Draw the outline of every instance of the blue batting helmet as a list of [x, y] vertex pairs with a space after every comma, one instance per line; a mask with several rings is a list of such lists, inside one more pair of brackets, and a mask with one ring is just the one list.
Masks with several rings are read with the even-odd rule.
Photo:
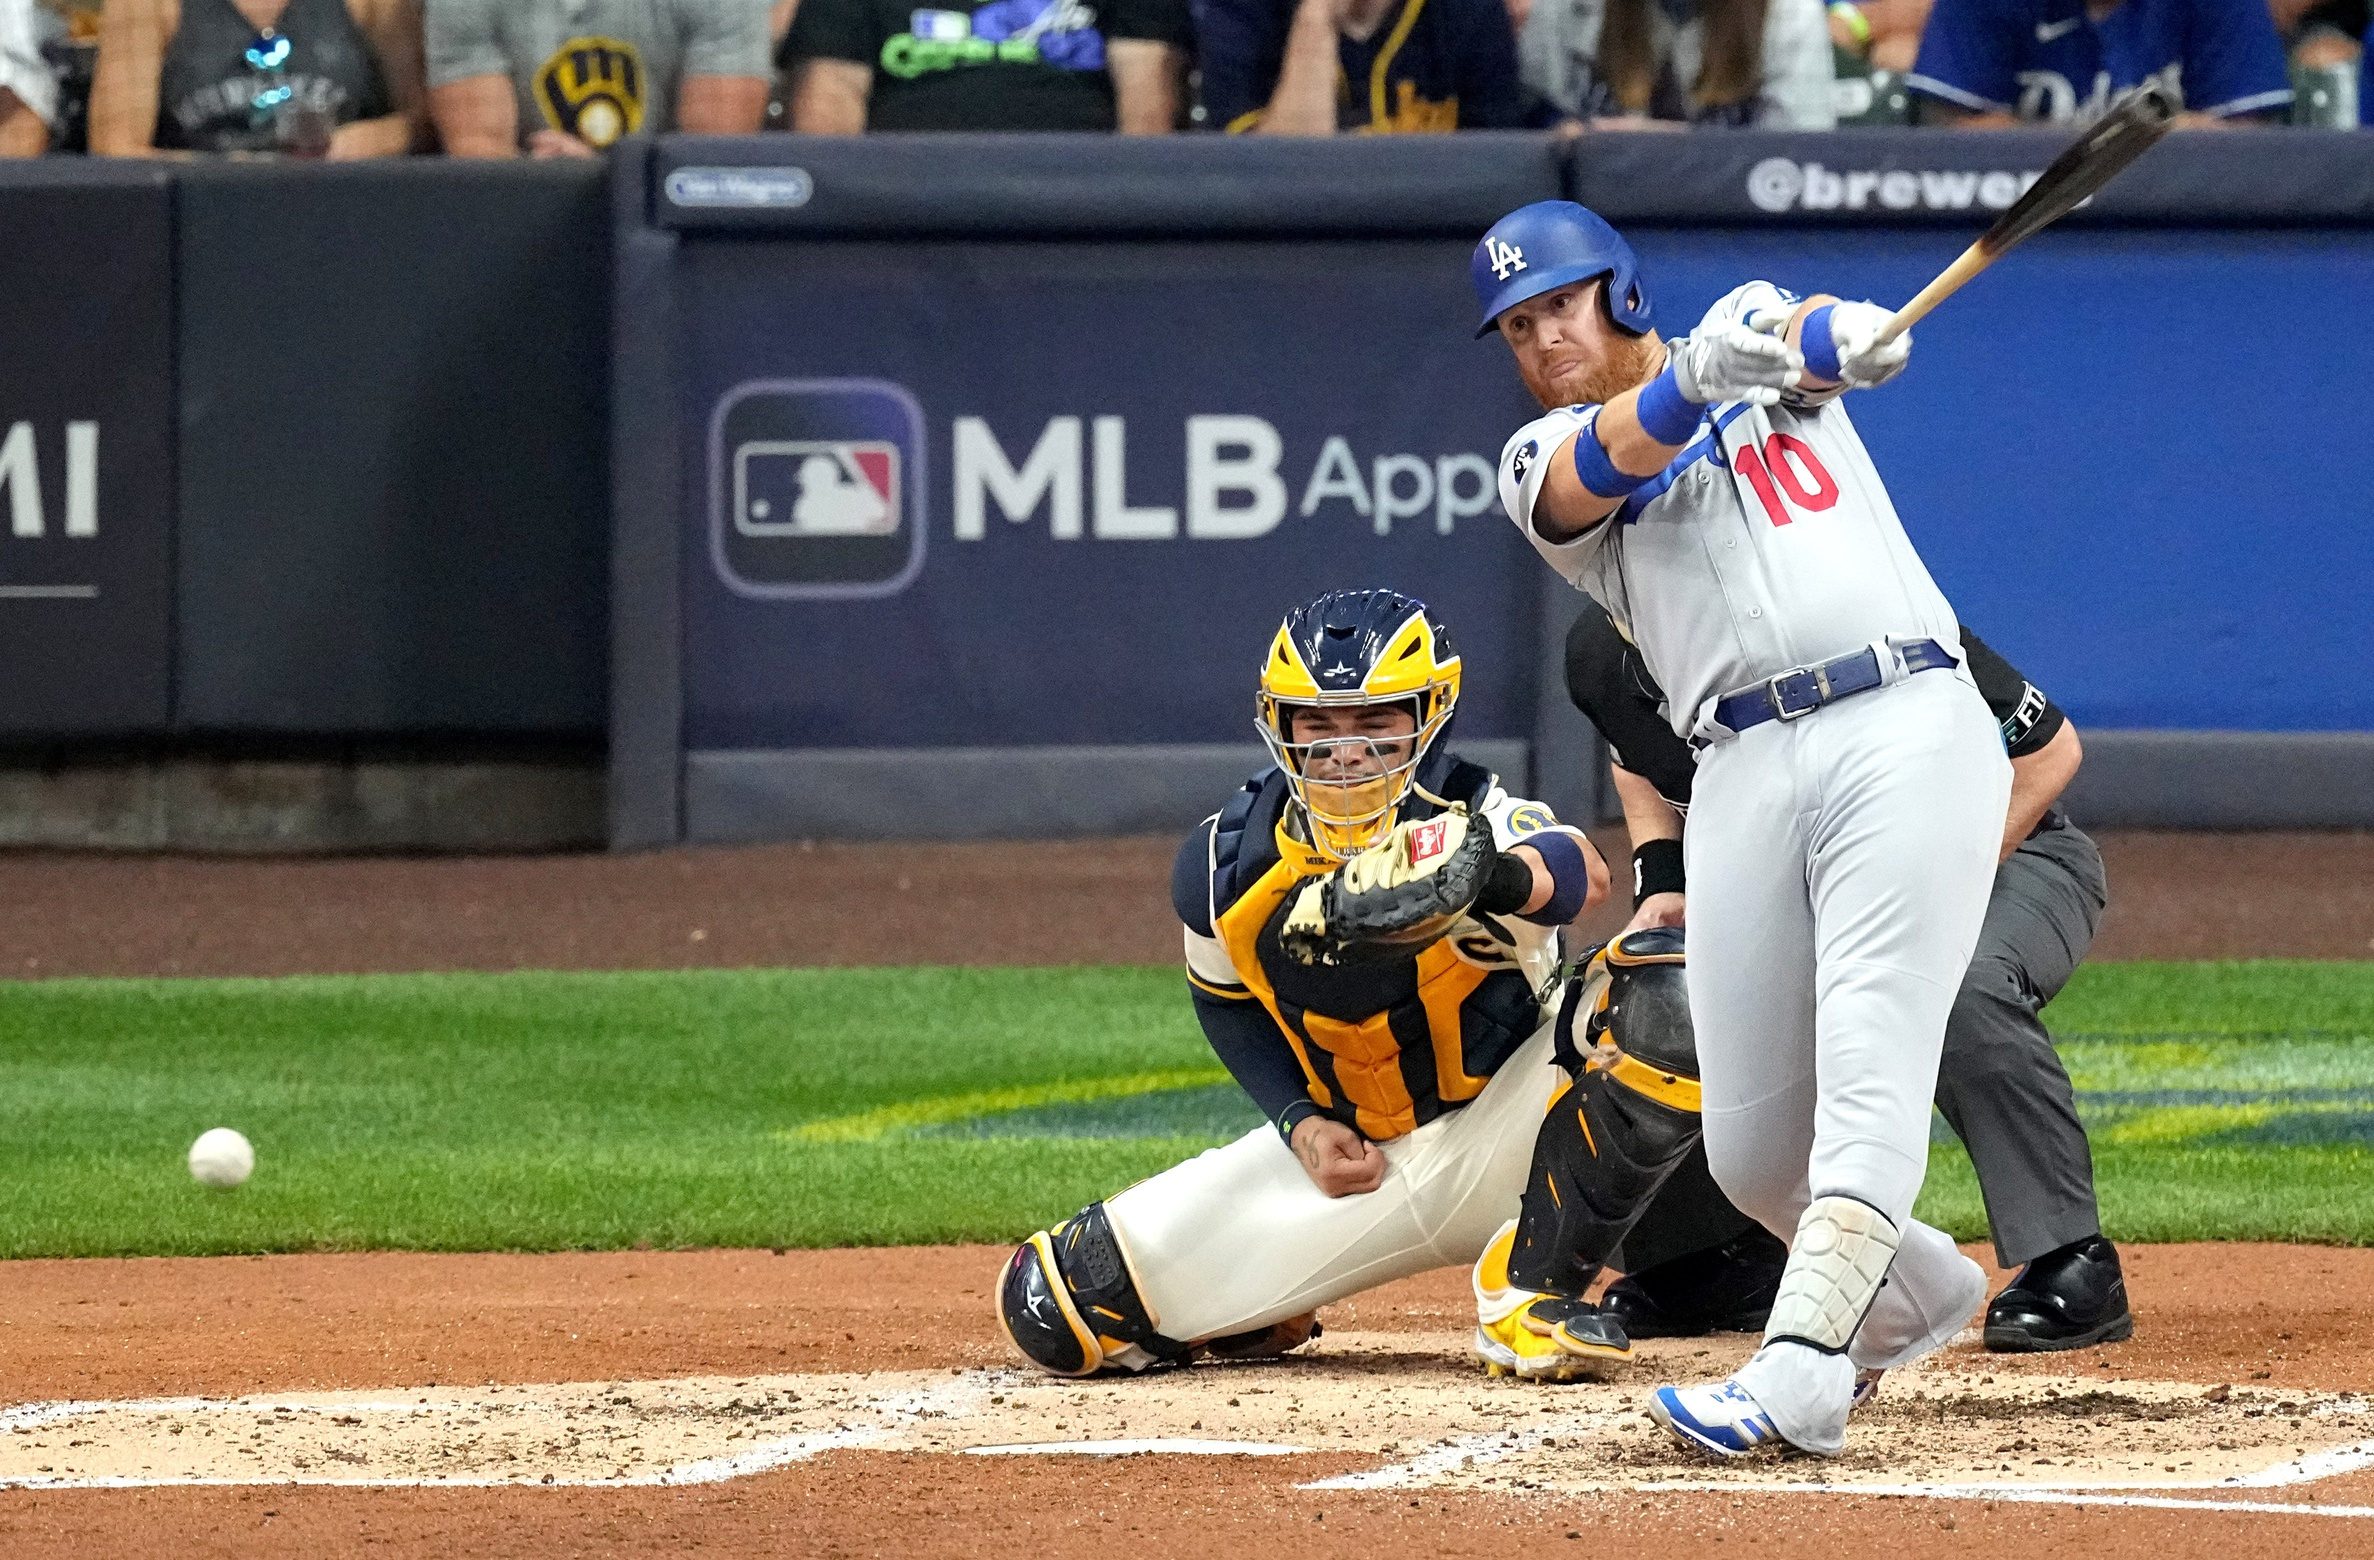
[[1477, 336], [1492, 332], [1500, 315], [1517, 304], [1553, 290], [1599, 277], [1608, 278], [1602, 301], [1613, 324], [1637, 336], [1651, 327], [1651, 309], [1634, 252], [1610, 224], [1593, 212], [1574, 202], [1552, 200], [1532, 203], [1501, 218], [1478, 243], [1471, 260], [1471, 280], [1483, 315]]

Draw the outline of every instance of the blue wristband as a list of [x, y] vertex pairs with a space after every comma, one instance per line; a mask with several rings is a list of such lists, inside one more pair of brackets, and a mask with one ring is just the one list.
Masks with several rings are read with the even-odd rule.
[[1800, 346], [1809, 376], [1835, 382], [1841, 379], [1841, 365], [1832, 332], [1832, 305], [1824, 305], [1804, 317], [1800, 335]]
[[1572, 441], [1574, 466], [1578, 478], [1586, 490], [1603, 499], [1619, 499], [1627, 496], [1651, 479], [1650, 475], [1634, 476], [1623, 472], [1614, 466], [1598, 436], [1595, 423], [1578, 431]]
[[1705, 412], [1705, 405], [1687, 400], [1679, 389], [1672, 365], [1668, 363], [1666, 368], [1639, 391], [1636, 401], [1636, 416], [1643, 429], [1661, 444], [1678, 447], [1687, 444], [1694, 435]]

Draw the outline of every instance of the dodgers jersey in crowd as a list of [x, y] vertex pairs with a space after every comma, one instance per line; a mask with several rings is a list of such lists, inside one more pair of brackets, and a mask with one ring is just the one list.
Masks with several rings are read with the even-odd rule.
[[[1833, 392], [1790, 395], [1769, 410], [1738, 401], [1711, 407], [1694, 440], [1615, 512], [1570, 542], [1554, 543], [1537, 534], [1531, 518], [1551, 457], [1571, 432], [1590, 437], [1598, 405], [1553, 410], [1513, 434], [1500, 457], [1500, 493], [1507, 512], [1550, 566], [1604, 605], [1669, 697], [1674, 732], [1689, 737], [1716, 698], [1766, 678], [1891, 638], [1929, 638], [1959, 653], [1955, 615], [1908, 540], [1878, 473]], [[1723, 297], [1705, 314], [1702, 325], [1793, 309], [1800, 300], [1767, 282], [1752, 282]]]
[[1937, 0], [1924, 31], [1907, 87], [1972, 111], [2012, 111], [2023, 119], [2062, 122], [2091, 120], [2116, 94], [2156, 78], [2175, 90], [2185, 110], [2226, 117], [2281, 111], [2294, 99], [2283, 48], [2264, 0], [2125, 0], [2098, 23], [2090, 18], [2084, 0]]

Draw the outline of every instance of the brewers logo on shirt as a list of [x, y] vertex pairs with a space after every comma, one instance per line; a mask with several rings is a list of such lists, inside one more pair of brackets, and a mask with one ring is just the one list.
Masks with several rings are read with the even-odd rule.
[[647, 100], [647, 73], [639, 52], [632, 43], [601, 37], [579, 37], [562, 44], [539, 70], [535, 79], [535, 96], [549, 124], [601, 150], [643, 127]]

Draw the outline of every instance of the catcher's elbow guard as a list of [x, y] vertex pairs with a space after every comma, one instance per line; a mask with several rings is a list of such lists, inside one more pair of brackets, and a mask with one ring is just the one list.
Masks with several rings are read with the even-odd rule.
[[[1585, 979], [1570, 986], [1558, 1020], [1555, 1057], [1570, 1078], [1554, 1097], [1537, 1139], [1509, 1271], [1525, 1287], [1562, 1295], [1580, 1295], [1700, 1135], [1700, 1087], [1688, 1012], [1681, 933], [1662, 929], [1626, 935], [1602, 952], [1605, 983]], [[1574, 1036], [1581, 1005], [1595, 988], [1581, 1049]]]
[[1188, 1359], [1188, 1349], [1161, 1334], [1139, 1294], [1124, 1253], [1100, 1201], [1049, 1231], [1035, 1233], [1011, 1254], [997, 1287], [1001, 1325], [1018, 1350], [1043, 1369], [1062, 1377], [1086, 1377], [1105, 1371], [1133, 1372]]

